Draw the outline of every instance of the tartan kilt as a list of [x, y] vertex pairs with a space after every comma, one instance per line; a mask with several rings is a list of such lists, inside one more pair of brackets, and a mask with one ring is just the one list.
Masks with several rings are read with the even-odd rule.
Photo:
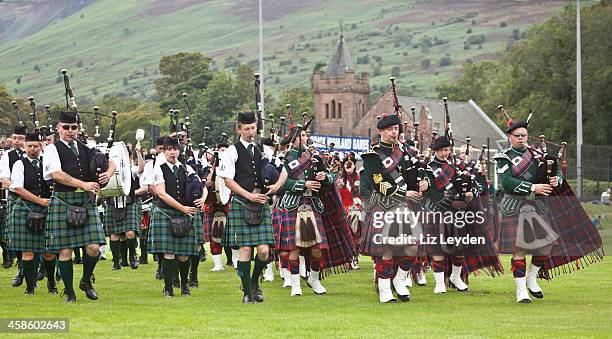
[[243, 217], [243, 207], [241, 203], [236, 201], [236, 199], [246, 200], [235, 195], [231, 198], [227, 221], [222, 239], [222, 245], [231, 247], [254, 246], [265, 244], [272, 246], [275, 244], [270, 209], [268, 204], [263, 205], [263, 220], [261, 225], [257, 226], [252, 226], [247, 224]]
[[45, 251], [45, 232], [44, 230], [39, 233], [33, 233], [27, 229], [27, 216], [30, 211], [47, 214], [47, 208], [31, 202], [23, 200], [20, 198], [12, 203], [12, 215], [11, 219], [7, 224], [7, 240], [8, 248], [13, 251], [34, 252], [40, 253]]
[[[520, 212], [517, 210], [516, 214], [508, 215], [501, 214], [501, 219], [499, 233], [497, 241], [497, 245], [498, 253], [503, 254], [512, 254], [517, 251], [526, 251], [516, 246], [515, 246], [517, 238], [517, 229]], [[545, 217], [554, 229], [554, 225], [552, 222], [550, 212], [536, 207], [538, 214]], [[532, 251], [527, 250], [526, 254], [532, 254]], [[525, 203], [524, 201], [521, 205], [522, 207]], [[536, 206], [536, 203], [531, 205]]]
[[112, 234], [121, 234], [130, 231], [139, 232], [142, 218], [142, 202], [140, 201], [126, 205], [126, 215], [125, 219], [119, 222], [115, 222], [113, 217], [115, 210], [114, 205], [110, 199], [106, 206], [104, 216], [104, 226], [105, 234], [108, 238]]
[[279, 248], [280, 243], [281, 225], [281, 213], [279, 208], [275, 205], [272, 208], [272, 222], [274, 233], [275, 244], [275, 248]]
[[7, 223], [7, 206], [3, 205], [5, 206], [0, 206], [0, 239], [4, 239], [5, 237], [5, 231]]
[[[297, 249], [296, 242], [296, 223], [298, 211], [298, 207], [291, 211], [284, 208], [279, 210], [280, 225], [280, 229], [278, 243], [278, 249], [281, 251], [289, 251]], [[321, 243], [311, 246], [317, 249], [327, 251], [329, 250], [329, 246], [326, 233], [321, 214], [313, 208], [313, 211], [316, 219], [318, 230], [321, 236]]]
[[[54, 192], [48, 210], [48, 214], [46, 222], [46, 252], [55, 253], [62, 249], [86, 246], [90, 244], [98, 244], [103, 245], [106, 243], [103, 226], [101, 222], [98, 210], [95, 204], [95, 199], [91, 193], [85, 192]], [[87, 212], [87, 221], [84, 227], [78, 228], [72, 228], [67, 224], [66, 217], [68, 206], [65, 204], [84, 206]]]
[[199, 248], [204, 242], [204, 238], [202, 224], [202, 220], [199, 210], [192, 219], [193, 225], [188, 234], [180, 238], [173, 235], [171, 229], [171, 218], [177, 218], [185, 215], [179, 211], [174, 209], [163, 209], [157, 207], [151, 211], [151, 220], [149, 230], [149, 238], [148, 242], [149, 248], [149, 252], [154, 253], [169, 253], [177, 255], [191, 256], [199, 254]]
[[[379, 205], [372, 206], [371, 210], [365, 214], [364, 223], [363, 222], [364, 228], [362, 232], [360, 254], [372, 257], [381, 257], [384, 251], [391, 250], [393, 256], [406, 256], [405, 250], [413, 246], [419, 246], [420, 249], [422, 245], [419, 244], [420, 236], [416, 239], [414, 244], [408, 244], [391, 246], [389, 245], [377, 244], [373, 241], [375, 236], [382, 233], [383, 229], [374, 227], [374, 222], [373, 217], [374, 213], [383, 212], [387, 212]], [[416, 210], [420, 208], [418, 205], [412, 204], [408, 204], [404, 205], [399, 205], [393, 208], [408, 208]], [[421, 224], [424, 234], [427, 227], [427, 224]]]

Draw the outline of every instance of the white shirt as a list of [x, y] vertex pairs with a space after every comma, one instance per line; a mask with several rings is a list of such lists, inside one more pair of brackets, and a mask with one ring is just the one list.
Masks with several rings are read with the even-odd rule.
[[[55, 145], [56, 144], [50, 144], [45, 147], [45, 155], [43, 159], [43, 176], [44, 180], [52, 180], [52, 173], [63, 170], [62, 169], [59, 154]], [[59, 140], [69, 147], [71, 147], [69, 143], [61, 139]], [[74, 140], [75, 145], [78, 150], [78, 146]]]
[[[220, 159], [219, 166], [217, 170], [217, 175], [223, 178], [234, 179], [235, 175], [235, 164], [238, 159], [238, 154], [235, 145], [230, 145], [224, 153], [220, 153]], [[256, 143], [252, 142], [250, 143], [241, 138], [240, 137], [240, 141], [245, 148], [248, 149], [248, 145], [252, 144], [254, 148], [258, 147]]]
[[11, 174], [11, 184], [9, 188], [12, 192], [17, 188], [24, 188], [24, 166], [22, 161], [28, 160], [31, 162], [35, 159], [39, 161], [39, 166], [43, 166], [40, 158], [30, 159], [29, 157], [25, 157], [18, 161], [13, 165], [13, 170]]
[[[165, 183], [165, 181], [161, 167], [162, 164], [158, 165], [156, 165], [153, 172], [153, 185], [157, 185], [161, 183]], [[188, 176], [195, 172], [190, 165], [186, 165], [187, 172], [187, 176]], [[181, 167], [181, 163], [177, 160], [175, 164], [167, 163], [171, 170], [174, 165]]]
[[146, 160], [145, 163], [144, 169], [142, 174], [141, 174], [139, 179], [141, 187], [147, 185], [153, 185], [153, 173], [155, 161], [153, 160]]
[[[11, 174], [10, 163], [9, 154], [12, 150], [8, 151], [6, 151], [2, 153], [2, 157], [0, 159], [0, 179], [6, 178], [9, 179], [11, 178]], [[25, 153], [23, 153], [22, 157], [24, 157]]]

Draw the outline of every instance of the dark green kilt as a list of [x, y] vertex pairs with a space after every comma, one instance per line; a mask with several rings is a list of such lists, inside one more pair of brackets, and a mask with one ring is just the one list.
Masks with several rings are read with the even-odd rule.
[[137, 202], [126, 205], [126, 215], [125, 219], [119, 222], [115, 222], [114, 219], [115, 208], [111, 198], [109, 199], [105, 209], [104, 218], [104, 224], [105, 234], [108, 238], [112, 234], [119, 234], [131, 231], [138, 232], [140, 229], [140, 224], [142, 216], [142, 203], [139, 199]]
[[[86, 246], [90, 244], [98, 244], [102, 245], [106, 243], [103, 226], [101, 222], [98, 210], [95, 204], [95, 200], [92, 194], [87, 192], [54, 192], [49, 206], [46, 224], [46, 249], [48, 252], [55, 253], [62, 249]], [[66, 218], [68, 207], [66, 204], [71, 205], [77, 205], [85, 207], [87, 212], [87, 221], [85, 226], [78, 228], [71, 228], [67, 223]]]
[[272, 224], [270, 208], [268, 204], [264, 205], [263, 210], [264, 216], [262, 224], [258, 226], [252, 226], [247, 224], [243, 216], [243, 204], [234, 200], [239, 199], [243, 199], [240, 201], [246, 201], [245, 199], [233, 196], [231, 201], [226, 224], [222, 239], [222, 245], [232, 247], [251, 246], [255, 246], [263, 244], [267, 244], [272, 247], [275, 243], [274, 236], [274, 230]]
[[148, 242], [149, 246], [149, 252], [154, 253], [165, 253], [189, 256], [199, 254], [199, 248], [204, 242], [201, 214], [199, 212], [192, 218], [193, 226], [187, 235], [183, 237], [177, 237], [172, 234], [170, 223], [171, 218], [177, 218], [184, 215], [176, 209], [162, 209], [155, 206], [151, 212], [151, 220], [149, 228]]
[[12, 209], [14, 205], [15, 195], [14, 193], [9, 193], [7, 199], [6, 205], [4, 207], [0, 220], [0, 239], [5, 239], [8, 234], [7, 235], [8, 229], [8, 225], [10, 220], [11, 214]]
[[7, 224], [7, 240], [8, 248], [13, 251], [34, 252], [42, 253], [45, 249], [45, 232], [44, 230], [38, 233], [33, 233], [27, 229], [27, 216], [29, 211], [47, 214], [47, 208], [31, 202], [19, 198], [12, 202], [12, 208], [11, 219]]

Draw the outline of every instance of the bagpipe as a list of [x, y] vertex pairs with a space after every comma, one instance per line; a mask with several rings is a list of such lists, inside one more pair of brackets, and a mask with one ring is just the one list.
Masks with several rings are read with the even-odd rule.
[[[117, 166], [115, 172], [110, 176], [107, 185], [102, 185], [99, 195], [104, 198], [116, 198], [118, 209], [126, 204], [125, 196], [130, 195], [132, 180], [131, 163], [128, 149], [124, 141], [115, 141], [115, 132], [117, 124], [117, 111], [112, 111], [110, 115], [101, 113], [98, 106], [93, 106], [93, 112], [79, 110], [73, 90], [70, 84], [70, 80], [66, 69], [61, 69], [65, 89], [66, 111], [76, 113], [77, 119], [79, 126], [79, 134], [76, 141], [84, 145], [87, 150], [89, 159], [89, 170], [99, 176], [102, 173], [108, 171], [109, 165], [109, 160], [113, 160]], [[107, 138], [105, 144], [100, 139], [101, 133], [100, 116], [106, 117], [111, 119]], [[86, 114], [93, 115], [94, 130], [93, 141], [88, 135], [85, 128], [83, 117]]]
[[[269, 157], [263, 156], [266, 154], [264, 146], [264, 137], [263, 122], [264, 120], [262, 116], [263, 112], [262, 107], [260, 85], [260, 77], [259, 73], [254, 73], [254, 83], [255, 95], [257, 122], [257, 129], [259, 141], [258, 143], [262, 157], [260, 165], [264, 192], [267, 191], [267, 187], [276, 183], [280, 176], [280, 170], [274, 164], [274, 156], [277, 152], [273, 151], [273, 156]], [[278, 150], [279, 146], [277, 146], [278, 141], [275, 137], [275, 133], [273, 115], [270, 115], [271, 131], [271, 137], [274, 149]]]
[[[404, 158], [406, 165], [402, 171], [402, 175], [407, 186], [407, 190], [420, 191], [419, 184], [426, 176], [426, 167], [427, 163], [423, 162], [423, 158], [422, 153], [419, 148], [420, 145], [418, 137], [418, 131], [419, 123], [416, 119], [416, 107], [411, 107], [412, 122], [413, 128], [411, 133], [407, 122], [403, 122], [399, 127], [400, 131], [399, 137], [399, 141], [402, 145], [404, 154], [410, 154], [410, 156], [404, 156]], [[397, 94], [395, 79], [394, 77], [390, 77], [392, 93], [392, 100], [395, 114], [402, 120], [401, 107]], [[406, 137], [409, 133], [410, 138]]]

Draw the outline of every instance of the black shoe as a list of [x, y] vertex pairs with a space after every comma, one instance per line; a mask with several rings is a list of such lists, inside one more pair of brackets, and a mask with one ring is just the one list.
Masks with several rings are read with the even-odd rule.
[[53, 295], [58, 294], [58, 289], [57, 289], [55, 281], [49, 281], [48, 279], [47, 283], [48, 293]]
[[538, 299], [542, 299], [544, 296], [543, 297], [543, 293], [542, 291], [538, 292], [534, 292], [528, 288], [528, 291], [530, 295]]
[[254, 301], [260, 303], [264, 301], [264, 297], [263, 292], [259, 284], [259, 283], [252, 285], [252, 294]]
[[519, 303], [524, 304], [528, 304], [531, 303], [531, 300], [529, 299], [523, 299], [519, 301], [517, 302]]
[[403, 295], [397, 294], [397, 297], [400, 301], [405, 302], [409, 302], [410, 300], [410, 295]]
[[5, 269], [7, 269], [11, 267], [12, 267], [12, 262], [10, 261], [4, 261], [3, 264], [2, 264]]
[[207, 259], [207, 252], [203, 250], [200, 253], [200, 262], [205, 262]]
[[184, 296], [190, 296], [191, 294], [187, 283], [183, 283], [181, 287], [181, 294]]
[[106, 260], [108, 259], [104, 256], [100, 256], [99, 260]]
[[60, 296], [63, 297], [65, 296], [65, 302], [68, 303], [75, 303], [76, 301], [76, 295], [74, 292], [70, 293], [66, 292], [65, 288], [61, 293]]
[[162, 280], [163, 278], [163, 273], [162, 275], [161, 270], [157, 270], [155, 274], [155, 279], [158, 280]]
[[36, 278], [36, 281], [40, 281], [44, 279], [46, 275], [46, 273], [44, 269], [44, 267], [40, 267], [42, 268], [39, 268]]
[[148, 260], [147, 256], [141, 256], [139, 259], [139, 264], [148, 264]]
[[123, 267], [129, 267], [130, 265], [126, 262], [121, 262], [121, 264], [119, 264]]
[[131, 269], [137, 269], [139, 264], [139, 261], [135, 259], [133, 260], [132, 261], [130, 265]]
[[180, 283], [178, 278], [175, 278], [173, 281], [173, 288], [180, 288]]
[[116, 264], [113, 264], [112, 270], [120, 270], [121, 268], [121, 266], [115, 263]]
[[174, 297], [174, 292], [172, 288], [167, 289], [167, 287], [166, 289], [165, 287], [163, 292], [166, 297]]
[[246, 304], [252, 304], [256, 303], [252, 295], [248, 294], [243, 296], [243, 303]]
[[198, 278], [193, 279], [189, 278], [189, 285], [188, 283], [189, 288], [196, 288], [200, 287], [200, 283], [198, 282]]
[[16, 275], [14, 277], [12, 281], [12, 286], [14, 287], [18, 287], [22, 285], [24, 280], [24, 276], [23, 276], [22, 272], [18, 271]]
[[87, 298], [91, 300], [97, 300], [98, 298], [97, 291], [93, 288], [93, 284], [89, 281], [85, 281], [81, 280], [79, 284], [79, 288], [83, 291], [85, 292]]
[[26, 288], [25, 292], [23, 293], [26, 295], [34, 295], [35, 291], [35, 289], [33, 288]]
[[74, 264], [82, 264], [82, 259], [80, 258], [75, 258], [74, 260]]
[[454, 289], [455, 289], [459, 292], [469, 292], [469, 287], [464, 288], [466, 289], [461, 290], [455, 286], [452, 282], [449, 282], [449, 288]]

